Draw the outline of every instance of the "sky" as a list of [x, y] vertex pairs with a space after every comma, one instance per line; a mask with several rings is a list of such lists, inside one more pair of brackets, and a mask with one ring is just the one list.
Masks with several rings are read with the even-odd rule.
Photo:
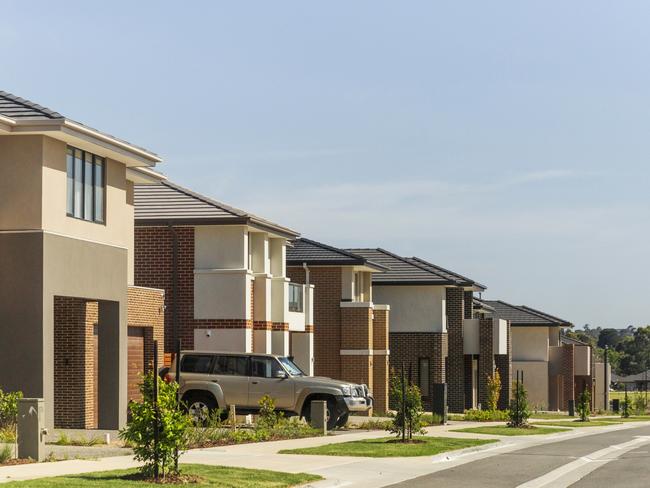
[[165, 159], [157, 168], [179, 184], [290, 227], [307, 237], [340, 247], [381, 247], [406, 256], [416, 255], [486, 284], [484, 297], [533, 306], [581, 325], [616, 327], [648, 325], [650, 169], [650, 2], [641, 1], [448, 2], [428, 1], [240, 1], [0, 1], [0, 88], [158, 153]]

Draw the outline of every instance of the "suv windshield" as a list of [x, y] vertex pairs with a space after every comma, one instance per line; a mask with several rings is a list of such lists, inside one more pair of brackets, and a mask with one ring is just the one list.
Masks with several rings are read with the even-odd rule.
[[282, 365], [291, 376], [304, 376], [304, 374], [298, 366], [292, 361], [286, 357], [279, 357], [278, 359]]

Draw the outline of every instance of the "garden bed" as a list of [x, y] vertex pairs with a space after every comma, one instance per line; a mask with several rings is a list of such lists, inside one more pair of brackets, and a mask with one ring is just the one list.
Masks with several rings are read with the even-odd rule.
[[504, 436], [537, 435], [543, 435], [571, 431], [569, 429], [554, 427], [531, 426], [520, 428], [510, 427], [502, 425], [498, 426], [486, 426], [458, 429], [451, 431], [454, 432], [459, 432], [480, 434]]

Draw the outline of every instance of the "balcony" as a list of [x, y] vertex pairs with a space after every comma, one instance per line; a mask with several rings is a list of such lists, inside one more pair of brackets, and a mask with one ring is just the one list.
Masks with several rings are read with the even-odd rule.
[[305, 325], [313, 325], [313, 285], [309, 286], [290, 282], [287, 278], [273, 278], [272, 291], [272, 321], [278, 323], [289, 323], [289, 331], [305, 331]]
[[481, 321], [491, 321], [492, 333], [492, 354], [507, 354], [507, 321], [499, 319], [464, 319], [463, 324], [463, 332], [464, 354], [473, 355], [480, 354], [480, 329]]

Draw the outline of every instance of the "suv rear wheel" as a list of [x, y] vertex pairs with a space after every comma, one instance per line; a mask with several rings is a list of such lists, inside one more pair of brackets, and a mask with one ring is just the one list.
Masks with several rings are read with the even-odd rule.
[[[336, 401], [333, 397], [329, 397], [325, 398], [316, 398], [313, 400], [323, 400], [327, 401], [326, 412], [327, 429], [332, 430], [338, 426], [339, 419], [345, 415], [338, 408]], [[311, 401], [308, 401], [304, 406], [302, 415], [311, 426]]]
[[213, 396], [204, 393], [200, 393], [190, 393], [185, 396], [183, 400], [186, 406], [187, 411], [197, 424], [206, 424], [211, 412], [217, 409], [218, 405]]

